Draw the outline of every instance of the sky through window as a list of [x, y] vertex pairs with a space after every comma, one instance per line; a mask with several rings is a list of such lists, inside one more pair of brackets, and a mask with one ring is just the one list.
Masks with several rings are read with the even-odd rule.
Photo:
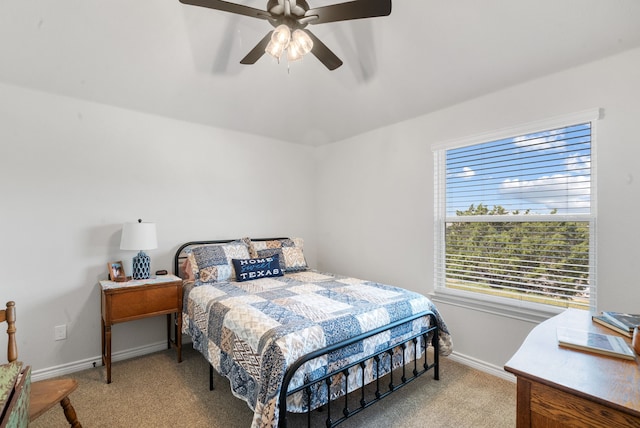
[[529, 214], [588, 214], [590, 210], [591, 188], [591, 123], [565, 127], [448, 150], [446, 156], [447, 216], [455, 216], [457, 211], [467, 211], [471, 205], [477, 207], [480, 203], [490, 209], [499, 205], [510, 213]]

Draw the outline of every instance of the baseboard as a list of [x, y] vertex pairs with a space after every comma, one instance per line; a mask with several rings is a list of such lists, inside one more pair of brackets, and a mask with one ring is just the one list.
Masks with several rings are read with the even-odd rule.
[[472, 368], [514, 383], [516, 382], [516, 377], [512, 374], [507, 372], [502, 368], [460, 353], [453, 352], [452, 354], [446, 357], [452, 360]]
[[[79, 371], [101, 366], [102, 362], [101, 357], [98, 356], [82, 360], [49, 368], [38, 370], [32, 372], [32, 380], [36, 381], [70, 374]], [[502, 368], [460, 353], [454, 352], [446, 358], [448, 358], [454, 361], [472, 368], [515, 383], [516, 377]], [[149, 354], [167, 349], [167, 343], [165, 340], [151, 344], [117, 352], [112, 354], [112, 362], [115, 362]], [[183, 345], [190, 342], [189, 338], [183, 338]]]
[[[53, 367], [33, 371], [31, 376], [32, 381], [36, 381], [46, 379], [67, 375], [75, 372], [85, 370], [90, 368], [102, 366], [102, 360], [100, 356], [96, 356], [82, 360]], [[139, 347], [116, 352], [112, 354], [112, 362], [115, 362], [132, 358], [160, 351], [167, 349], [167, 340], [158, 342]]]

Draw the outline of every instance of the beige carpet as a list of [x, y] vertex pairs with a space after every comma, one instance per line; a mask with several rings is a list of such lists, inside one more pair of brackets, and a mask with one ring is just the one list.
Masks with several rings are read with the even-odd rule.
[[[187, 345], [183, 351], [183, 363], [177, 364], [174, 351], [169, 350], [114, 363], [112, 369], [112, 384], [106, 384], [104, 366], [69, 375], [79, 381], [79, 387], [70, 397], [84, 428], [103, 427], [115, 428], [144, 427], [209, 427], [213, 428], [250, 427], [252, 412], [245, 403], [231, 394], [227, 380], [216, 375], [214, 379], [216, 390], [208, 391], [208, 365], [202, 356]], [[442, 357], [439, 381], [435, 381], [431, 374], [427, 374], [340, 425], [341, 428], [358, 427], [387, 427], [400, 426], [412, 428], [439, 427], [515, 427], [516, 384], [475, 370]], [[61, 407], [56, 406], [32, 424], [31, 428], [53, 428], [67, 426]], [[288, 426], [300, 427], [299, 419], [293, 418]], [[322, 423], [323, 413], [313, 412], [318, 422]]]

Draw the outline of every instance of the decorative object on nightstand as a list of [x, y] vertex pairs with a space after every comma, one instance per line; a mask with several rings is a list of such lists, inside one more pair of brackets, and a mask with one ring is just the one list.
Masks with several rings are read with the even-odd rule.
[[122, 261], [114, 261], [107, 263], [109, 275], [109, 279], [116, 282], [124, 282], [131, 278], [127, 278]]
[[133, 258], [132, 269], [132, 279], [148, 279], [150, 276], [150, 257], [143, 251], [157, 248], [157, 244], [156, 227], [155, 223], [142, 222], [140, 218], [137, 223], [125, 223], [123, 227], [121, 239], [120, 249], [127, 250], [139, 250], [139, 253]]

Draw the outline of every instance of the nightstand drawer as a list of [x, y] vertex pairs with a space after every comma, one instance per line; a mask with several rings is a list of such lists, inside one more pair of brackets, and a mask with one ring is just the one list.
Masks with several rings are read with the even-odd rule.
[[114, 293], [111, 297], [111, 318], [114, 323], [139, 318], [143, 318], [152, 314], [161, 314], [179, 311], [179, 302], [178, 289], [175, 285], [159, 288], [139, 289], [121, 293]]

